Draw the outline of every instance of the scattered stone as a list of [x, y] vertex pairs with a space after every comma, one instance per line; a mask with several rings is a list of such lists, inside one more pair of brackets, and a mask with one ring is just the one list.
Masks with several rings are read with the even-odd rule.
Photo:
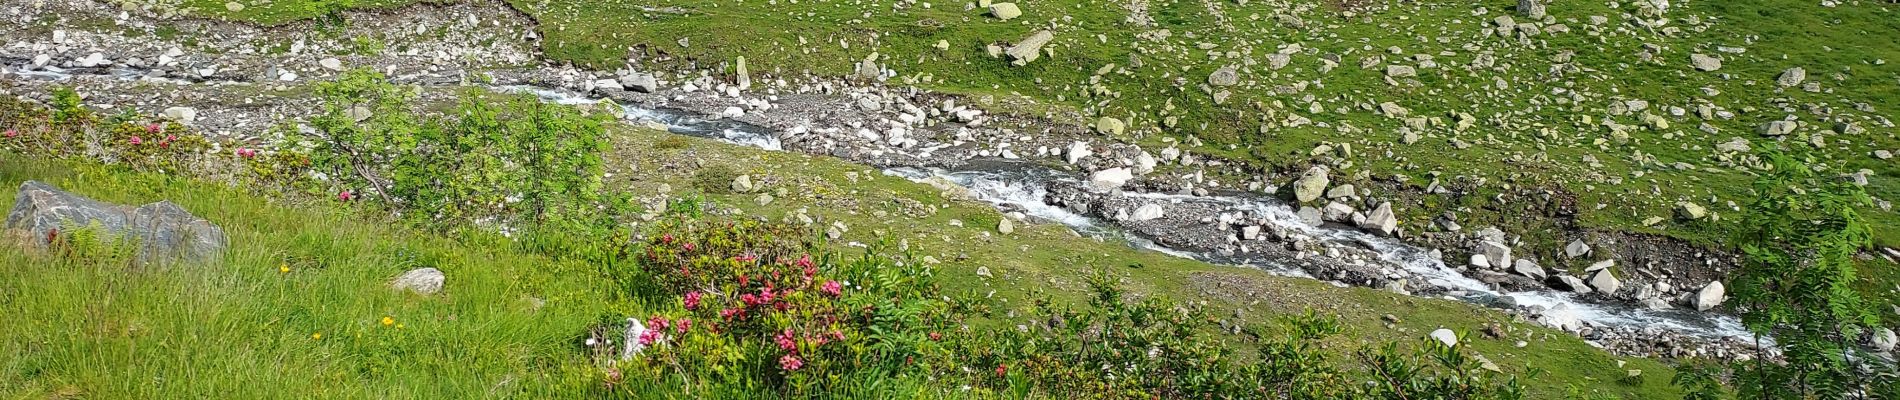
[[735, 75], [736, 73], [735, 83], [740, 90], [746, 90], [750, 88], [752, 83], [750, 79], [745, 57], [739, 55], [735, 60]]
[[234, 1], [235, 2], [227, 2], [225, 5], [226, 9], [231, 12], [240, 12], [245, 9], [245, 5]]
[[1807, 74], [1804, 68], [1800, 67], [1793, 67], [1783, 71], [1776, 79], [1778, 85], [1785, 87], [1793, 87], [1801, 85], [1805, 80]]
[[1111, 117], [1100, 117], [1095, 124], [1095, 129], [1100, 133], [1111, 136], [1120, 136], [1124, 133], [1126, 126], [1124, 122], [1118, 119]]
[[1694, 300], [1694, 305], [1698, 311], [1706, 311], [1715, 308], [1725, 301], [1725, 286], [1719, 281], [1712, 281], [1698, 291]]
[[140, 246], [135, 261], [148, 262], [175, 258], [193, 261], [208, 261], [218, 259], [229, 244], [222, 228], [195, 216], [176, 204], [164, 201], [133, 207], [105, 203], [64, 191], [44, 182], [28, 181], [21, 185], [13, 207], [6, 217], [4, 227], [5, 236], [31, 246], [47, 246], [49, 241], [62, 238], [62, 230], [91, 226], [112, 237], [134, 241]]
[[1118, 189], [1129, 181], [1133, 179], [1133, 175], [1131, 169], [1118, 167], [1106, 169], [1094, 172], [1090, 176], [1090, 184], [1093, 189], [1100, 191], [1105, 191]]
[[1574, 240], [1565, 246], [1565, 255], [1569, 258], [1579, 258], [1589, 254], [1591, 248], [1588, 244], [1581, 240]]
[[1358, 224], [1361, 228], [1385, 235], [1393, 235], [1396, 231], [1398, 221], [1395, 216], [1390, 202], [1382, 202], [1374, 211], [1367, 215], [1365, 219]]
[[1033, 61], [1040, 57], [1042, 47], [1054, 39], [1054, 33], [1048, 30], [1039, 30], [1005, 50], [1005, 54], [1011, 58], [1013, 65], [1021, 66]]
[[1518, 13], [1532, 20], [1543, 20], [1547, 14], [1547, 10], [1543, 0], [1519, 0], [1517, 8]]
[[1706, 72], [1719, 70], [1722, 66], [1722, 61], [1716, 57], [1697, 53], [1691, 55], [1691, 62], [1693, 67], [1697, 70]]
[[639, 73], [635, 73], [626, 76], [620, 77], [619, 82], [625, 89], [643, 93], [653, 93], [659, 89], [657, 80], [652, 74]]
[[1763, 125], [1759, 128], [1759, 132], [1763, 135], [1770, 136], [1783, 136], [1791, 133], [1797, 128], [1797, 123], [1793, 121], [1780, 120], [1771, 121]]
[[994, 3], [989, 6], [990, 14], [1000, 20], [1007, 21], [1022, 16], [1022, 11], [1015, 3]]
[[1159, 204], [1153, 203], [1149, 203], [1137, 208], [1129, 219], [1136, 222], [1152, 220], [1165, 217], [1165, 208]]
[[985, 266], [979, 266], [975, 273], [978, 276], [986, 278], [993, 278], [991, 271]]
[[1226, 66], [1216, 70], [1208, 78], [1208, 84], [1215, 86], [1232, 86], [1238, 84], [1239, 76], [1235, 67], [1231, 66]]
[[325, 58], [319, 61], [319, 65], [323, 68], [334, 71], [343, 71], [343, 66], [340, 60], [333, 58]]
[[1389, 77], [1395, 78], [1412, 77], [1416, 76], [1416, 70], [1414, 67], [1405, 65], [1388, 65], [1385, 70], [1385, 74]]
[[1316, 166], [1311, 168], [1298, 180], [1294, 183], [1295, 195], [1298, 202], [1303, 203], [1310, 202], [1319, 199], [1329, 183], [1328, 171], [1324, 167]]
[[1587, 294], [1593, 291], [1582, 279], [1566, 274], [1556, 275], [1553, 286], [1559, 289], [1571, 291], [1580, 294]]
[[1529, 259], [1517, 259], [1512, 268], [1512, 271], [1524, 276], [1532, 278], [1541, 281], [1546, 279], [1547, 275], [1544, 269], [1533, 261]]
[[627, 318], [628, 326], [623, 335], [623, 349], [621, 355], [621, 360], [630, 360], [635, 356], [639, 355], [646, 347], [639, 338], [644, 335], [648, 330], [638, 318]]
[[1881, 328], [1873, 333], [1870, 341], [1873, 349], [1879, 352], [1891, 352], [1895, 350], [1897, 344], [1900, 344], [1900, 339], [1892, 329], [1886, 328]]
[[1484, 255], [1490, 260], [1492, 265], [1499, 267], [1508, 267], [1513, 265], [1513, 260], [1510, 247], [1497, 242], [1487, 240], [1480, 243], [1478, 253]]
[[421, 268], [408, 271], [393, 280], [390, 286], [397, 290], [405, 290], [424, 295], [431, 295], [441, 292], [445, 282], [445, 275], [439, 270], [435, 268]]
[[1621, 287], [1621, 283], [1614, 275], [1610, 269], [1605, 269], [1599, 271], [1592, 276], [1589, 281], [1589, 285], [1597, 291], [1602, 293], [1607, 296], [1612, 296], [1616, 294]]
[[1681, 218], [1687, 220], [1699, 220], [1703, 218], [1707, 215], [1707, 210], [1703, 206], [1690, 202], [1679, 202], [1675, 213]]
[[196, 112], [195, 108], [185, 107], [171, 107], [163, 110], [163, 115], [167, 118], [188, 125], [196, 121]]
[[1012, 234], [1015, 230], [1013, 221], [1009, 218], [1005, 217], [1000, 219], [997, 228], [998, 232], [1005, 235]]
[[751, 191], [754, 189], [754, 185], [749, 175], [740, 175], [732, 181], [730, 187], [733, 192], [738, 193], [746, 193]]
[[1458, 343], [1458, 338], [1455, 332], [1448, 329], [1441, 328], [1430, 332], [1429, 336], [1441, 343], [1449, 347], [1456, 347]]

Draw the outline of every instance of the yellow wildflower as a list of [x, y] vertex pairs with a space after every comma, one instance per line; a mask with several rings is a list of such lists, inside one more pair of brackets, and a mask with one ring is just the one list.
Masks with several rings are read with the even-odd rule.
[[396, 323], [393, 317], [384, 316], [381, 321], [382, 325], [386, 326], [390, 326]]
[[313, 340], [319, 340], [323, 337], [321, 333], [313, 333], [311, 336]]
[[280, 273], [286, 273], [290, 272], [290, 268], [287, 264], [280, 264], [280, 268], [279, 269]]

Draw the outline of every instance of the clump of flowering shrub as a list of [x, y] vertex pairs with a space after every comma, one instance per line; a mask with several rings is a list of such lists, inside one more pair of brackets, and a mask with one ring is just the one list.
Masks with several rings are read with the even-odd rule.
[[638, 397], [659, 389], [686, 397], [993, 398], [1067, 397], [1097, 399], [1392, 399], [1411, 398], [1522, 399], [1516, 379], [1483, 368], [1463, 350], [1426, 339], [1409, 351], [1387, 343], [1346, 352], [1325, 348], [1326, 339], [1342, 332], [1337, 320], [1313, 314], [1290, 317], [1271, 328], [1218, 319], [1202, 307], [1154, 298], [1134, 300], [1107, 274], [1090, 278], [1092, 296], [1083, 305], [1041, 300], [1019, 314], [991, 315], [971, 296], [945, 295], [932, 281], [934, 272], [902, 255], [891, 256], [874, 249], [857, 258], [827, 255], [810, 240], [812, 233], [800, 227], [763, 222], [678, 219], [663, 223], [628, 251], [633, 267], [607, 269], [627, 301], [645, 305], [640, 320], [646, 330], [631, 339], [639, 353], [608, 362], [603, 379], [609, 392]]
[[880, 389], [865, 383], [923, 377], [918, 362], [957, 320], [931, 280], [932, 270], [908, 259], [868, 255], [848, 260], [818, 253], [807, 231], [787, 225], [746, 221], [693, 223], [681, 221], [665, 225], [634, 253], [640, 269], [618, 277], [618, 281], [643, 280], [652, 284], [631, 284], [632, 296], [657, 307], [645, 320], [646, 333], [634, 339], [645, 349], [630, 362], [618, 364], [620, 379], [657, 383], [679, 378], [682, 370], [695, 378], [677, 383], [692, 389], [713, 390], [722, 385], [743, 382], [799, 397], [843, 393], [870, 393]]
[[[307, 157], [300, 154], [280, 152], [265, 152], [233, 142], [216, 142], [174, 121], [151, 118], [128, 109], [118, 114], [103, 115], [85, 107], [79, 95], [69, 88], [53, 88], [51, 101], [44, 105], [10, 97], [0, 98], [0, 150], [21, 154], [60, 159], [77, 159], [104, 163], [137, 171], [196, 176], [220, 180], [257, 181], [268, 177], [268, 182], [300, 180], [308, 166]], [[279, 171], [273, 176], [260, 175], [260, 171]]]

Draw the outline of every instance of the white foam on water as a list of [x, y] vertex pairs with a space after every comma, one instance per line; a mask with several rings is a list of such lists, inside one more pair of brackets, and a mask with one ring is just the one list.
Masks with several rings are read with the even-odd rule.
[[1072, 212], [1064, 208], [1047, 204], [1044, 200], [1047, 194], [1045, 183], [1018, 174], [984, 171], [964, 171], [952, 172], [937, 168], [925, 169], [906, 167], [897, 167], [884, 170], [886, 174], [923, 182], [933, 177], [940, 178], [967, 189], [978, 199], [1001, 206], [1006, 205], [1022, 208], [1027, 215], [1058, 222], [1081, 231], [1099, 230], [1093, 219]]
[[26, 70], [8, 69], [4, 71], [9, 74], [16, 75], [26, 78], [40, 79], [53, 81], [57, 82], [72, 79], [72, 75], [59, 71], [52, 70], [49, 66], [49, 70]]
[[[755, 132], [737, 124], [710, 121], [658, 110], [620, 105], [615, 104], [620, 108], [622, 118], [634, 121], [652, 121], [666, 125], [669, 131], [715, 137], [732, 143], [774, 151], [783, 151], [782, 143], [776, 136], [768, 132]], [[511, 85], [496, 88], [504, 92], [532, 94], [547, 102], [566, 105], [589, 105], [607, 102], [606, 99], [590, 97], [562, 90], [551, 89], [528, 85]]]

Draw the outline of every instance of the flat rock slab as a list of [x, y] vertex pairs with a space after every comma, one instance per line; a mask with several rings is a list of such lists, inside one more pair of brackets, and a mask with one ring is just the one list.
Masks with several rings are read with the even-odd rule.
[[221, 228], [204, 219], [195, 216], [176, 204], [164, 201], [133, 207], [102, 202], [64, 191], [52, 185], [36, 181], [28, 181], [21, 185], [14, 207], [7, 215], [4, 226], [7, 236], [19, 239], [24, 243], [43, 248], [59, 236], [60, 231], [92, 226], [119, 239], [135, 241], [140, 248], [136, 259], [141, 262], [163, 259], [180, 259], [196, 261], [216, 260], [228, 246], [228, 240]]

